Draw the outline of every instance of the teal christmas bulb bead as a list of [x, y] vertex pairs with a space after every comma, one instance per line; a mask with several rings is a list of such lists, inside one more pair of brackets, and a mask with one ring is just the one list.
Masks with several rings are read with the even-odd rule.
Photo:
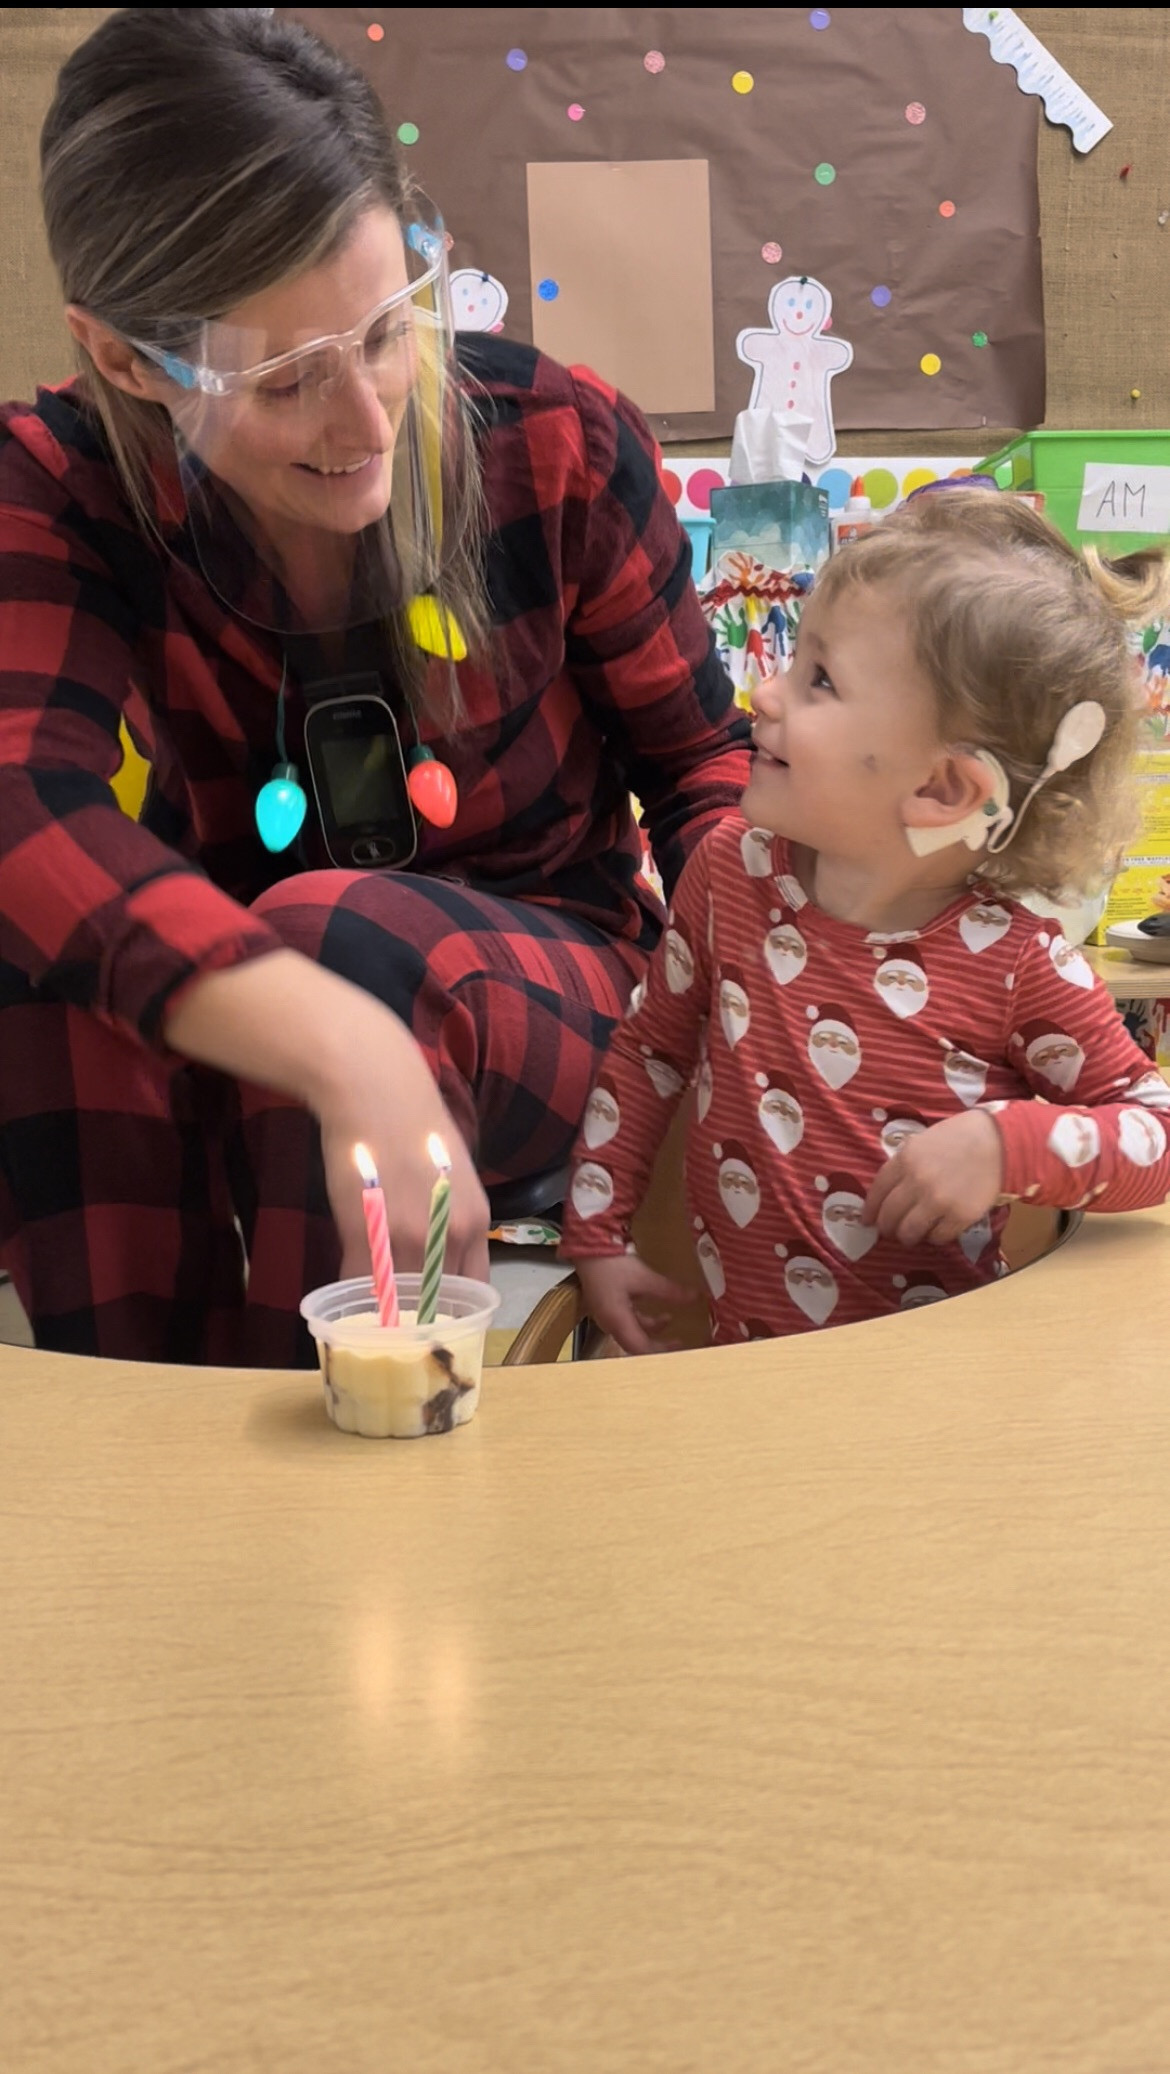
[[263, 844], [269, 852], [278, 853], [286, 849], [294, 842], [302, 827], [307, 809], [306, 794], [299, 782], [296, 767], [288, 762], [276, 766], [271, 777], [258, 794], [255, 806], [256, 824]]

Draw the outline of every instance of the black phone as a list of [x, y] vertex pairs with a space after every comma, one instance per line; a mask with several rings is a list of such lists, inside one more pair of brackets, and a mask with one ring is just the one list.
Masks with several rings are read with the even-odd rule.
[[355, 691], [345, 696], [320, 698], [307, 707], [304, 733], [306, 757], [328, 854], [338, 867], [365, 869], [400, 867], [410, 862], [417, 849], [418, 831], [397, 724], [387, 701], [373, 691]]

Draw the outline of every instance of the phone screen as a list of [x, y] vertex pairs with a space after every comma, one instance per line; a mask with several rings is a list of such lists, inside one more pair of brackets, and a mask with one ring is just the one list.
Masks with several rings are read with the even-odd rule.
[[394, 766], [398, 759], [397, 745], [386, 735], [348, 738], [325, 738], [320, 745], [334, 818], [340, 826], [375, 823], [387, 819], [396, 805], [399, 787], [393, 783]]

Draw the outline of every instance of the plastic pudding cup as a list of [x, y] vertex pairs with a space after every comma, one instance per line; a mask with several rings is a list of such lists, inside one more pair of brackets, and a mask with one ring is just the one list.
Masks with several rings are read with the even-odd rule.
[[488, 1285], [462, 1277], [445, 1275], [440, 1284], [437, 1315], [433, 1323], [419, 1326], [416, 1315], [421, 1276], [403, 1273], [397, 1279], [401, 1323], [395, 1327], [381, 1326], [371, 1277], [356, 1278], [321, 1287], [305, 1297], [299, 1309], [316, 1341], [329, 1417], [340, 1430], [369, 1437], [409, 1438], [444, 1433], [471, 1420], [478, 1408], [486, 1333], [501, 1297]]

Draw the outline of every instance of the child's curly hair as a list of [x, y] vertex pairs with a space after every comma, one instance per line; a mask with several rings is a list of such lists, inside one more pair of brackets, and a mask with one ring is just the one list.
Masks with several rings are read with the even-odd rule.
[[1039, 893], [1059, 902], [1093, 892], [1117, 871], [1135, 819], [1135, 757], [1138, 745], [1140, 690], [1126, 626], [1148, 623], [1170, 604], [1170, 565], [1160, 549], [1148, 549], [1111, 562], [1072, 547], [1050, 522], [1017, 497], [985, 491], [949, 490], [914, 500], [833, 558], [817, 580], [819, 596], [840, 596], [854, 586], [888, 585], [906, 604], [914, 653], [936, 695], [943, 739], [992, 751], [1008, 773], [1014, 810], [1043, 770], [1060, 720], [1078, 701], [1098, 700], [1107, 715], [1103, 738], [1090, 754], [1042, 786], [1005, 850], [978, 863], [978, 875], [1010, 894]]

